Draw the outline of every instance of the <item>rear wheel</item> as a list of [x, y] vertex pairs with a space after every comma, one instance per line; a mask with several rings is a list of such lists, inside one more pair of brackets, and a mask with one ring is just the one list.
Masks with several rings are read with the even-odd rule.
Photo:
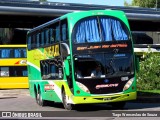
[[62, 99], [64, 108], [68, 110], [72, 110], [73, 109], [73, 105], [69, 103], [67, 103], [67, 96], [65, 92], [65, 90], [63, 90], [62, 93]]
[[36, 96], [36, 101], [39, 106], [44, 106], [45, 104], [45, 100], [42, 99], [42, 97], [40, 89], [38, 89]]

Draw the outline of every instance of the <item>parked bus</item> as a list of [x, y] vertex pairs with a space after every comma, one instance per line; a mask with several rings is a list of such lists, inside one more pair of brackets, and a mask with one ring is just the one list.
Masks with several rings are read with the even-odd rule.
[[[133, 47], [131, 35], [129, 26], [128, 21], [123, 11], [105, 10], [94, 10], [92, 11], [87, 11], [70, 13], [48, 22], [37, 27], [29, 31], [27, 35], [27, 42], [28, 46], [27, 55], [28, 72], [29, 84], [29, 88], [31, 96], [35, 98], [38, 104], [41, 106], [45, 105], [46, 99], [47, 101], [62, 102], [65, 109], [71, 110], [75, 104], [102, 103], [109, 103], [115, 107], [123, 108], [126, 101], [132, 100], [136, 99], [136, 83], [134, 61]], [[93, 70], [96, 69], [97, 65], [101, 71], [97, 76], [91, 74], [94, 74]], [[77, 74], [81, 71], [81, 75]]]
[[28, 88], [28, 79], [27, 70], [26, 53], [26, 49], [27, 45], [0, 45], [0, 89], [4, 89], [19, 88]]

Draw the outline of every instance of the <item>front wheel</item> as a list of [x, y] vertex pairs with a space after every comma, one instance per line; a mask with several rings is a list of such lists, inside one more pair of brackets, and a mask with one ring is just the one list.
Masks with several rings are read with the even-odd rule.
[[67, 103], [67, 96], [65, 92], [65, 90], [63, 90], [62, 93], [62, 99], [64, 108], [68, 110], [72, 110], [73, 109], [73, 105], [69, 103]]

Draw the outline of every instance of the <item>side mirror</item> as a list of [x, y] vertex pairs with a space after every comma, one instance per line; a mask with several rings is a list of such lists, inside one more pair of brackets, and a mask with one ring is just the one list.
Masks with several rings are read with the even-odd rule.
[[64, 62], [65, 66], [65, 70], [66, 76], [69, 76], [70, 74], [70, 67], [69, 60], [65, 60]]

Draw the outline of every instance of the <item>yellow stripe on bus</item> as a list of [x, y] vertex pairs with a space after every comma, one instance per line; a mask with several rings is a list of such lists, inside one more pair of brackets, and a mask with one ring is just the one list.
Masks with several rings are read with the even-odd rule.
[[11, 88], [29, 88], [28, 81], [28, 77], [0, 77], [0, 89]]

